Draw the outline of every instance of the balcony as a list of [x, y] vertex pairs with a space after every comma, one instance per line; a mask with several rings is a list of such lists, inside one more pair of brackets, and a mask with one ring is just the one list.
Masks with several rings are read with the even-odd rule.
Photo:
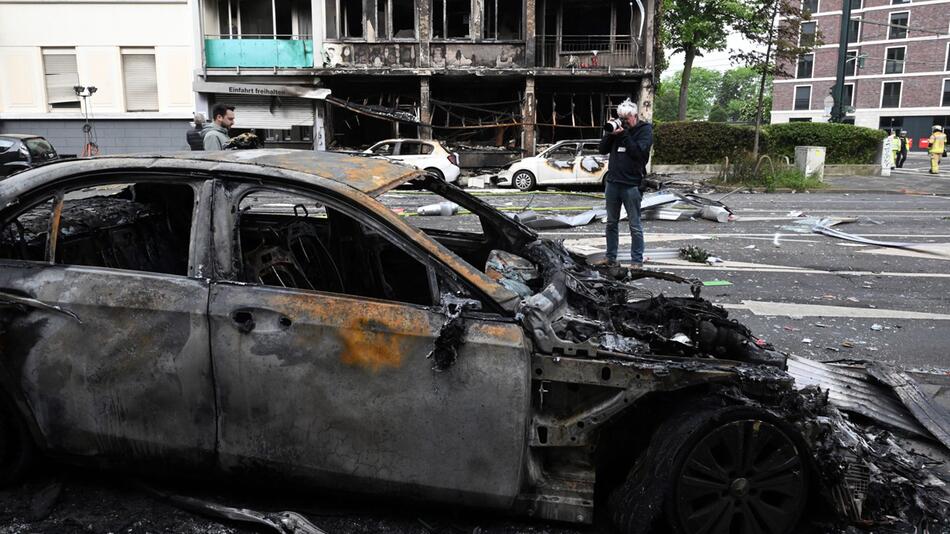
[[314, 44], [310, 35], [282, 35], [278, 34], [256, 35], [243, 34], [240, 38], [230, 38], [226, 35], [206, 35], [204, 42], [206, 68], [314, 68]]
[[537, 66], [553, 68], [584, 68], [588, 69], [609, 68], [640, 68], [643, 64], [639, 43], [629, 35], [537, 35]]

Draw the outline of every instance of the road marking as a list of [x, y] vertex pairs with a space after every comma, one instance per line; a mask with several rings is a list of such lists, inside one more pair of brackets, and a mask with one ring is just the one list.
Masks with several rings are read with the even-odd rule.
[[721, 271], [742, 272], [785, 273], [817, 274], [841, 276], [870, 277], [924, 278], [950, 278], [950, 273], [890, 272], [856, 271], [822, 270], [791, 267], [743, 268], [731, 268], [717, 265], [713, 266], [705, 265], [667, 265], [662, 262], [667, 260], [658, 260], [650, 263], [659, 264], [657, 267], [674, 270], [682, 269], [689, 270]]
[[740, 304], [717, 304], [728, 309], [741, 309], [750, 311], [753, 315], [766, 316], [807, 317], [839, 317], [889, 319], [942, 320], [950, 320], [950, 314], [943, 314], [887, 309], [865, 308], [776, 302], [743, 300]]
[[925, 259], [950, 260], [950, 244], [944, 243], [942, 244], [927, 244], [915, 245], [915, 250], [900, 249], [892, 248], [876, 248], [857, 251], [862, 253], [891, 256], [899, 256]]

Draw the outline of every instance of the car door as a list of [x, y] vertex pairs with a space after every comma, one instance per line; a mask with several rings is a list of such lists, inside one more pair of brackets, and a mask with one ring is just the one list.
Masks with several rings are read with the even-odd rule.
[[[445, 326], [450, 319], [436, 304], [440, 290], [453, 291], [451, 277], [426, 262], [413, 243], [399, 236], [362, 208], [296, 192], [243, 184], [222, 185], [216, 192], [217, 249], [232, 247], [232, 256], [216, 259], [225, 268], [212, 286], [210, 304], [212, 344], [219, 413], [219, 457], [224, 469], [240, 474], [263, 470], [304, 478], [325, 487], [500, 506], [510, 505], [521, 484], [529, 393], [529, 360], [524, 333], [512, 318], [485, 312], [465, 311], [462, 333]], [[434, 347], [455, 335], [462, 336], [456, 360], [442, 369], [435, 369]]]
[[193, 237], [207, 230], [210, 211], [200, 201], [202, 183], [186, 176], [165, 177], [120, 184], [91, 179], [74, 189], [62, 189], [37, 196], [24, 195], [14, 211], [6, 210], [0, 223], [0, 345], [3, 355], [1, 376], [31, 409], [37, 429], [51, 451], [82, 456], [101, 455], [104, 459], [138, 467], [153, 461], [168, 465], [211, 466], [214, 453], [215, 421], [207, 316], [208, 282], [194, 269], [206, 247], [192, 247]]
[[580, 152], [575, 164], [575, 177], [577, 182], [583, 184], [598, 184], [602, 182], [607, 166], [609, 155], [600, 155], [598, 142], [586, 142], [581, 144]]
[[567, 184], [575, 181], [575, 166], [577, 158], [578, 143], [562, 143], [552, 148], [545, 156], [544, 163], [537, 179], [539, 184]]

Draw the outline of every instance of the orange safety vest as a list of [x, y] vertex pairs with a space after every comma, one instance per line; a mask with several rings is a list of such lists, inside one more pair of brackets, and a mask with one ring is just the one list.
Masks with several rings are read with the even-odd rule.
[[944, 151], [947, 138], [946, 134], [942, 132], [934, 132], [929, 139], [929, 153], [933, 154], [938, 153], [942, 154]]

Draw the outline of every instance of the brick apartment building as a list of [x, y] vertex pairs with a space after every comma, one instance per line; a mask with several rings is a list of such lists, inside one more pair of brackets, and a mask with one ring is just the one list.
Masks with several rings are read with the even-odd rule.
[[[929, 136], [933, 124], [950, 126], [950, 0], [851, 0], [852, 6], [845, 84], [845, 104], [853, 106], [854, 112], [848, 115], [847, 122], [866, 127], [905, 130], [916, 140]], [[793, 68], [796, 77], [774, 80], [772, 122], [808, 121], [825, 122], [829, 117], [825, 101], [835, 81], [843, 0], [804, 0], [803, 8], [812, 13], [810, 22], [803, 22], [801, 36], [806, 42], [818, 34], [822, 42], [811, 53], [803, 56]]]
[[234, 0], [197, 0], [192, 3], [196, 23], [195, 90], [199, 109], [221, 102], [237, 106], [237, 127], [255, 130], [269, 145], [318, 149], [359, 148], [389, 137], [434, 138], [461, 145], [507, 149], [512, 157], [535, 153], [537, 144], [572, 138], [599, 137], [600, 125], [624, 97], [639, 101], [645, 118], [652, 116], [654, 23], [654, 0], [279, 0], [251, 3]]

